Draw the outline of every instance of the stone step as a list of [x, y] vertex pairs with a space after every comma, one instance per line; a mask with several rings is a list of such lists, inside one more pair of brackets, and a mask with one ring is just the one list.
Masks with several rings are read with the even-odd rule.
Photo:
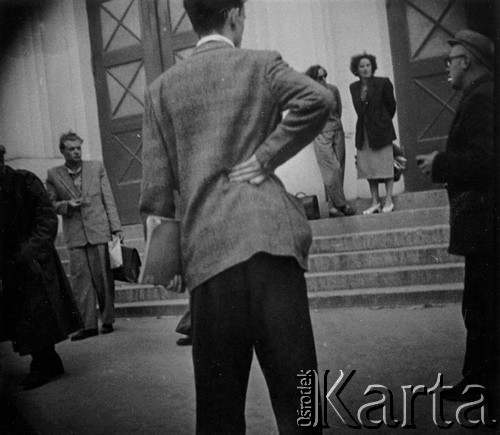
[[[449, 235], [448, 216], [448, 208], [435, 208], [400, 212], [395, 212], [390, 215], [354, 216], [343, 218], [326, 219], [317, 221], [310, 221], [313, 232], [313, 243], [310, 250], [311, 254], [322, 252], [340, 252], [348, 250], [358, 250], [419, 245], [428, 244], [443, 243], [448, 240]], [[143, 238], [125, 239], [125, 246], [136, 248], [142, 257], [145, 245]], [[62, 261], [69, 260], [68, 249], [64, 246], [58, 246], [57, 251]]]
[[[464, 267], [463, 263], [442, 264], [392, 267], [332, 272], [306, 272], [306, 280], [309, 294], [334, 291], [343, 293], [361, 289], [380, 288], [402, 288], [420, 286], [431, 286], [439, 284], [452, 284], [461, 285], [463, 279]], [[161, 286], [126, 284], [121, 284], [116, 287], [115, 302], [133, 304], [137, 303], [173, 300], [186, 298], [186, 294], [177, 294], [166, 290]]]
[[[340, 245], [330, 240], [331, 251], [324, 251], [320, 253], [311, 254], [309, 258], [309, 273], [332, 271], [331, 272], [387, 267], [433, 264], [458, 263], [464, 262], [462, 257], [452, 255], [447, 252], [447, 243], [436, 244], [424, 243], [415, 238], [408, 238], [409, 242], [394, 248], [379, 248], [376, 244], [377, 240], [373, 236], [369, 238], [363, 237], [358, 246], [354, 245], [352, 250], [344, 244]], [[131, 292], [133, 287], [137, 292], [146, 291], [154, 294], [160, 299], [164, 300], [165, 296], [160, 297], [161, 287], [133, 285], [129, 286], [117, 281], [116, 285], [117, 289], [122, 289]], [[70, 268], [69, 260], [63, 260], [62, 265], [69, 276]], [[404, 242], [403, 237], [395, 238], [396, 242]], [[432, 241], [432, 233], [426, 240]], [[417, 246], [410, 246], [412, 241]], [[385, 237], [381, 241], [386, 242]], [[149, 296], [144, 300], [150, 300]]]
[[[310, 221], [314, 237], [311, 249], [310, 264], [311, 270], [306, 276], [311, 307], [316, 308], [342, 306], [363, 306], [428, 303], [443, 301], [459, 301], [463, 285], [463, 259], [447, 254], [449, 231], [448, 220], [449, 216], [447, 196], [444, 190], [400, 194], [395, 198], [395, 209], [394, 213], [365, 216], [360, 214], [350, 217]], [[141, 285], [116, 282], [116, 310], [118, 316], [142, 316], [181, 315], [188, 306], [188, 295], [169, 292], [161, 286]], [[123, 227], [126, 246], [137, 248], [142, 255], [144, 248], [143, 226], [139, 224]], [[67, 249], [60, 243], [57, 249], [65, 266], [69, 270]], [[359, 213], [369, 206], [369, 199], [358, 199], [356, 203]]]
[[393, 248], [389, 249], [381, 249], [353, 252], [332, 253], [314, 254], [309, 257], [309, 273], [333, 271], [331, 272], [354, 270], [403, 266], [455, 263], [462, 262], [462, 257], [453, 256], [447, 252], [447, 244], [438, 244], [425, 246]]
[[346, 307], [364, 307], [379, 308], [391, 306], [408, 305], [428, 305], [443, 303], [455, 303], [461, 301], [463, 290], [463, 283], [447, 283], [443, 284], [417, 285], [411, 286], [384, 288], [377, 288], [320, 292], [308, 294], [309, 303], [310, 309], [320, 309]]
[[[448, 202], [446, 190], [441, 189], [418, 192], [406, 192], [394, 197], [395, 212], [407, 210], [435, 208], [448, 208]], [[123, 233], [127, 246], [129, 241], [144, 240], [144, 235], [143, 224], [138, 224], [123, 226]], [[370, 199], [363, 198], [359, 198], [351, 202], [358, 210], [356, 217], [361, 217], [370, 218], [373, 216], [363, 216], [361, 212], [370, 206]], [[56, 246], [64, 246], [64, 242], [60, 233], [56, 240]], [[318, 225], [318, 221], [311, 221], [314, 232], [315, 227], [323, 228], [323, 225]], [[332, 221], [332, 219], [325, 219], [321, 221]], [[346, 218], [336, 218], [335, 221]]]
[[118, 317], [147, 317], [170, 316], [180, 316], [186, 311], [189, 305], [188, 299], [176, 299], [172, 300], [147, 301], [127, 303], [115, 303], [115, 315]]
[[[461, 298], [463, 287], [462, 283], [450, 283], [446, 284], [417, 285], [387, 288], [370, 288], [317, 292], [308, 292], [310, 309], [315, 309], [362, 306], [374, 308], [403, 305], [429, 305], [443, 303], [459, 302]], [[118, 317], [130, 317], [182, 315], [187, 309], [190, 304], [186, 294], [183, 299], [116, 303], [115, 312]]]
[[464, 276], [464, 263], [454, 263], [431, 265], [401, 266], [373, 269], [351, 270], [346, 271], [310, 272], [306, 273], [307, 286], [309, 292], [314, 292], [368, 288], [402, 287], [416, 285], [429, 285], [437, 283], [458, 283], [463, 282]]
[[394, 248], [448, 243], [449, 237], [449, 225], [434, 225], [436, 226], [405, 228], [399, 228], [395, 229], [348, 234], [319, 236], [313, 238], [313, 242], [310, 251], [311, 255], [322, 253], [347, 252], [390, 248]]
[[361, 215], [357, 215], [348, 217], [324, 219], [309, 221], [312, 229], [313, 235], [317, 237], [322, 236], [361, 233], [375, 231], [389, 230], [399, 228], [411, 228], [428, 226], [445, 225], [449, 223], [449, 207], [434, 207], [421, 209], [403, 210], [385, 214]]
[[186, 294], [180, 294], [168, 291], [162, 286], [146, 285], [132, 284], [117, 282], [115, 289], [115, 301], [119, 303], [140, 302], [145, 301], [166, 300], [181, 299], [186, 298]]

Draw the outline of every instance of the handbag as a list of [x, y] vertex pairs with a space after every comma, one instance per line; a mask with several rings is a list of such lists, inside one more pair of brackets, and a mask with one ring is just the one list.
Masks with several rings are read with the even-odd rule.
[[392, 145], [393, 153], [394, 176], [394, 182], [398, 182], [406, 168], [407, 164], [407, 160], [404, 156], [403, 152], [400, 147], [393, 143]]
[[316, 220], [320, 218], [320, 213], [318, 199], [316, 195], [307, 195], [302, 192], [298, 192], [295, 196], [300, 200], [304, 208], [305, 213], [308, 220]]
[[114, 279], [120, 281], [132, 283], [137, 283], [139, 277], [141, 264], [141, 260], [137, 249], [121, 245], [121, 249], [123, 264], [119, 267], [112, 270]]

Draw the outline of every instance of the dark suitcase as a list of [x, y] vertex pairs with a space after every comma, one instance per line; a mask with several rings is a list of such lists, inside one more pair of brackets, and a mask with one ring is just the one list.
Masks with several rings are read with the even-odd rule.
[[122, 245], [121, 247], [123, 262], [122, 266], [112, 270], [115, 281], [116, 280], [132, 283], [137, 283], [139, 278], [141, 263], [140, 257], [137, 249], [128, 247]]

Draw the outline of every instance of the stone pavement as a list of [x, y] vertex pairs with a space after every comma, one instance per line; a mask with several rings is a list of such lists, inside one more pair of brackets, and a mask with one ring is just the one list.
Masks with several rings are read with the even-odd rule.
[[[177, 347], [174, 341], [180, 336], [174, 332], [179, 316], [154, 318], [118, 318], [115, 333], [91, 338], [80, 342], [67, 341], [56, 346], [64, 361], [67, 373], [57, 380], [32, 391], [22, 391], [18, 384], [28, 369], [30, 357], [21, 358], [12, 353], [9, 342], [0, 345], [0, 359], [4, 391], [3, 404], [12, 404], [21, 416], [13, 430], [0, 426], [0, 432], [8, 434], [34, 433], [46, 435], [69, 434], [194, 434], [195, 412], [191, 347]], [[443, 373], [445, 384], [451, 385], [460, 379], [465, 334], [458, 304], [433, 306], [319, 309], [311, 311], [317, 346], [321, 378], [325, 370], [330, 370], [326, 388], [331, 388], [342, 370], [346, 373], [357, 370], [340, 397], [354, 415], [361, 405], [378, 400], [380, 395], [364, 397], [364, 390], [371, 384], [382, 384], [394, 392], [394, 417], [402, 421], [403, 415], [402, 385], [424, 385], [430, 388], [436, 383], [438, 373]], [[263, 376], [254, 359], [247, 400], [247, 434], [275, 434], [276, 429]], [[444, 402], [444, 416], [454, 424], [450, 429], [439, 429], [432, 422], [432, 397], [419, 396], [414, 403], [416, 429], [410, 429], [410, 434], [498, 433], [491, 429], [464, 429], [456, 422], [455, 414], [458, 405]], [[324, 434], [344, 434], [373, 433], [373, 429], [351, 429], [342, 422], [332, 407], [328, 405], [328, 422], [330, 426]], [[388, 434], [409, 429], [393, 429], [382, 426], [376, 433]]]

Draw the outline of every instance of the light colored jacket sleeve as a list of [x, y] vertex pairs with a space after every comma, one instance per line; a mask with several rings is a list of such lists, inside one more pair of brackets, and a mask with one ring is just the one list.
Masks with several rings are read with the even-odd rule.
[[64, 216], [71, 216], [71, 209], [68, 204], [70, 200], [63, 200], [58, 197], [57, 190], [55, 184], [53, 170], [49, 170], [47, 174], [46, 187], [47, 192], [50, 200], [55, 209], [57, 214]]
[[274, 53], [274, 58], [267, 64], [266, 79], [269, 90], [281, 112], [288, 111], [288, 113], [276, 128], [256, 151], [256, 157], [264, 168], [271, 171], [291, 158], [315, 138], [321, 131], [327, 120], [333, 104], [333, 96], [329, 89], [315, 82], [307, 76], [292, 69], [283, 61], [278, 53]]
[[121, 226], [110, 184], [104, 166], [100, 162], [99, 166], [100, 186], [103, 204], [106, 211], [111, 232], [121, 231]]
[[[156, 107], [151, 96], [151, 90], [146, 90], [145, 95], [145, 108], [143, 124], [142, 180], [139, 210], [143, 224], [149, 215], [155, 215], [171, 218], [175, 218], [175, 210], [174, 191], [178, 190], [177, 159], [176, 146], [173, 126], [168, 114]], [[154, 93], [160, 95], [158, 88]]]

